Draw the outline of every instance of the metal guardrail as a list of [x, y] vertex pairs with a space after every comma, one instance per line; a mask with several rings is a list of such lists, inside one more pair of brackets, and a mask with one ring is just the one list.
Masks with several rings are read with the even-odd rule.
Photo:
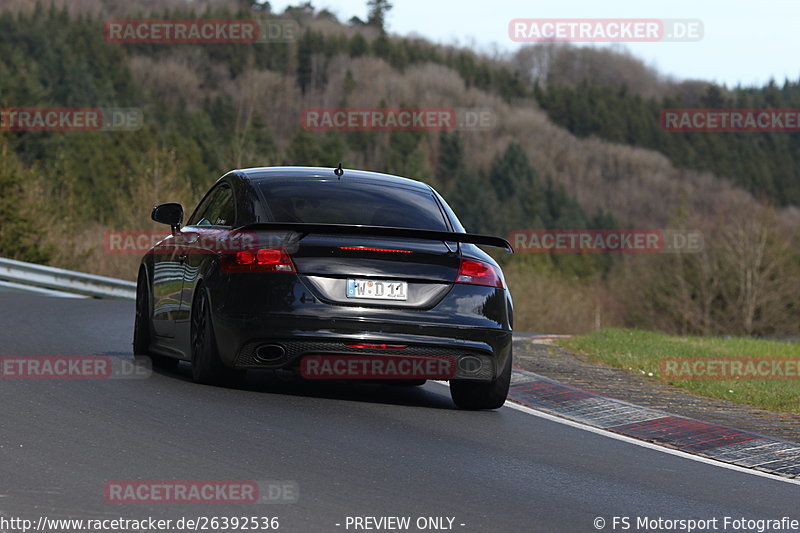
[[135, 282], [71, 271], [52, 267], [8, 259], [0, 258], [0, 279], [24, 285], [59, 290], [64, 292], [83, 295], [98, 298], [107, 298], [135, 300], [136, 294], [136, 286]]

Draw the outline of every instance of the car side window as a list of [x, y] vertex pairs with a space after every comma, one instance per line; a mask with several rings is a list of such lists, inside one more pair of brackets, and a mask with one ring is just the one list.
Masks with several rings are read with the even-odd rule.
[[215, 190], [203, 201], [189, 221], [188, 225], [201, 226], [233, 226], [235, 215], [235, 210], [232, 191], [229, 185], [223, 184]]

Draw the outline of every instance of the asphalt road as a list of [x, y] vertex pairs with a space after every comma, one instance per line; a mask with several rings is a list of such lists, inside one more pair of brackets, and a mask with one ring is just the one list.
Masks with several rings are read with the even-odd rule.
[[[740, 473], [651, 450], [505, 408], [495, 412], [467, 412], [455, 410], [446, 387], [435, 382], [418, 389], [373, 385], [352, 386], [282, 381], [268, 373], [250, 376], [246, 385], [236, 389], [195, 385], [188, 380], [188, 366], [173, 373], [158, 372], [145, 380], [0, 380], [0, 517], [144, 518], [150, 516], [175, 519], [185, 516], [278, 516], [282, 532], [344, 531], [347, 516], [411, 516], [413, 525], [417, 517], [455, 517], [455, 531], [481, 532], [594, 531], [593, 519], [603, 517], [610, 532], [612, 516], [711, 519], [727, 516], [772, 519], [788, 516], [799, 519], [800, 486]], [[130, 358], [133, 302], [64, 299], [6, 292], [0, 294], [0, 355], [107, 355]], [[120, 505], [105, 502], [102, 487], [112, 480], [292, 480], [300, 489], [297, 503], [274, 505]]]

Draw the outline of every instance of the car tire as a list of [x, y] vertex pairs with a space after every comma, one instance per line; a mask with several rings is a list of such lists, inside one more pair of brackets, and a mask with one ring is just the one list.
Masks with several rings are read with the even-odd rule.
[[207, 294], [203, 288], [198, 287], [195, 302], [192, 307], [191, 324], [191, 341], [192, 377], [195, 382], [212, 385], [218, 385], [242, 377], [242, 373], [233, 370], [224, 365], [220, 358], [211, 318], [211, 308]]
[[136, 311], [134, 329], [133, 348], [134, 358], [139, 357], [149, 357], [154, 367], [169, 369], [177, 368], [178, 360], [173, 358], [151, 353], [150, 348], [150, 343], [152, 338], [149, 290], [144, 273], [140, 272], [137, 282]]
[[512, 358], [509, 353], [505, 366], [497, 378], [489, 382], [467, 381], [461, 381], [455, 380], [450, 382], [451, 397], [458, 408], [469, 410], [497, 409], [501, 407], [507, 398], [511, 380]]
[[149, 356], [151, 336], [149, 318], [150, 320], [148, 291], [144, 275], [140, 273], [137, 281], [136, 302], [135, 322], [134, 326], [133, 347], [134, 357], [139, 356]]

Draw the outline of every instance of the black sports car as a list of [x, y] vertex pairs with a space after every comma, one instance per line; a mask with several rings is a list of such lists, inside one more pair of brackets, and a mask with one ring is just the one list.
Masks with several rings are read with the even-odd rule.
[[506, 399], [511, 375], [512, 301], [499, 265], [476, 245], [498, 246], [512, 252], [509, 242], [497, 237], [468, 234], [444, 199], [432, 187], [412, 179], [365, 171], [304, 167], [265, 167], [230, 171], [216, 182], [182, 228], [183, 208], [172, 202], [154, 207], [152, 219], [171, 226], [173, 231], [143, 257], [138, 276], [134, 352], [162, 365], [190, 360], [194, 381], [217, 384], [248, 369], [286, 369], [313, 379], [387, 379], [406, 384], [421, 384], [427, 379], [448, 379], [454, 402], [463, 409], [491, 409], [500, 407]]

